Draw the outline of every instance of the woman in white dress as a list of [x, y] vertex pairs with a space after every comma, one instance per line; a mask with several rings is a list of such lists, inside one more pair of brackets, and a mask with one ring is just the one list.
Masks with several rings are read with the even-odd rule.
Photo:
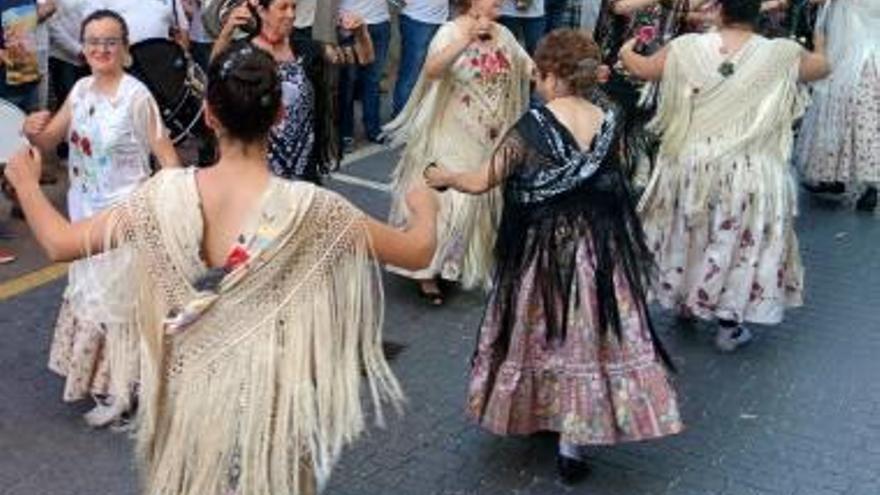
[[806, 115], [796, 148], [796, 160], [808, 188], [817, 192], [847, 192], [860, 210], [873, 211], [877, 205], [877, 189], [880, 184], [880, 2], [873, 0], [835, 0], [827, 3], [819, 18], [817, 29], [825, 33], [828, 40], [828, 54], [834, 70], [828, 79], [813, 85], [813, 103]]
[[[500, 13], [497, 0], [463, 0], [455, 3], [460, 15], [441, 26], [430, 45], [425, 65], [407, 104], [396, 119], [384, 128], [394, 144], [406, 142], [407, 146], [393, 175], [394, 185], [390, 222], [398, 226], [406, 225], [408, 215], [404, 200], [406, 193], [413, 185], [422, 181], [422, 173], [429, 164], [436, 161], [468, 169], [476, 169], [486, 161], [499, 141], [526, 109], [533, 62], [513, 35], [495, 20]], [[389, 270], [419, 281], [421, 295], [435, 305], [443, 304], [443, 297], [437, 283], [438, 278], [460, 282], [467, 288], [485, 283], [488, 277], [494, 228], [487, 198], [470, 196], [451, 189], [441, 194], [440, 217], [438, 223], [438, 248], [430, 267], [414, 272], [391, 266]]]
[[[90, 217], [123, 200], [151, 174], [150, 155], [154, 154], [163, 167], [178, 165], [179, 160], [165, 130], [155, 101], [144, 85], [123, 71], [129, 57], [127, 26], [120, 16], [113, 11], [97, 10], [84, 20], [81, 36], [84, 55], [93, 75], [78, 81], [57, 113], [39, 112], [30, 115], [25, 124], [25, 132], [32, 143], [47, 153], [66, 139], [70, 148], [68, 167], [70, 182], [67, 200], [69, 218], [74, 221]], [[131, 384], [114, 383], [114, 366], [135, 366], [137, 363], [109, 363], [105, 346], [107, 333], [120, 331], [119, 327], [129, 324], [129, 316], [125, 308], [112, 311], [101, 310], [107, 305], [97, 304], [116, 292], [128, 274], [126, 252], [118, 250], [73, 263], [69, 271], [69, 282], [63, 298], [50, 353], [49, 368], [66, 378], [63, 400], [76, 401], [92, 396], [98, 405], [85, 416], [91, 426], [104, 426], [129, 409]]]
[[796, 195], [789, 169], [793, 138], [792, 126], [808, 102], [798, 83], [826, 77], [828, 69], [823, 40], [819, 36], [812, 54], [791, 40], [769, 40], [754, 32], [760, 13], [761, 0], [721, 0], [721, 27], [717, 32], [680, 36], [651, 58], [635, 54], [633, 39], [621, 49], [621, 59], [629, 71], [640, 78], [662, 80], [660, 107], [651, 127], [662, 135], [658, 163], [639, 206], [647, 241], [658, 266], [653, 293], [662, 305], [683, 315], [720, 322], [715, 341], [721, 351], [731, 351], [750, 340], [750, 333], [743, 323], [778, 324], [783, 318], [784, 308], [802, 305], [803, 273], [794, 226]]

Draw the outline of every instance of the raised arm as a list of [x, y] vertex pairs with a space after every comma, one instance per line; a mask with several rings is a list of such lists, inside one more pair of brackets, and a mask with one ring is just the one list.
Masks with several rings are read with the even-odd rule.
[[652, 55], [648, 56], [641, 55], [635, 52], [635, 46], [638, 40], [634, 38], [626, 42], [620, 49], [619, 58], [626, 70], [632, 75], [637, 78], [648, 81], [657, 81], [662, 78], [668, 53], [669, 47], [665, 46]]
[[[462, 20], [456, 21], [458, 32], [444, 47], [431, 51], [427, 57], [424, 66], [424, 72], [427, 77], [432, 80], [436, 80], [441, 79], [449, 68], [458, 58], [462, 53], [479, 35], [479, 28], [478, 21], [469, 16], [463, 16]], [[451, 29], [451, 26], [440, 29]]]
[[377, 258], [382, 263], [389, 264], [411, 270], [421, 269], [429, 265], [433, 257], [436, 246], [436, 218], [438, 206], [435, 192], [422, 185], [407, 194], [407, 206], [409, 210], [409, 224], [406, 230], [399, 230], [391, 227], [384, 223], [368, 218], [367, 226]]
[[522, 145], [518, 138], [508, 135], [489, 160], [478, 169], [461, 172], [452, 171], [435, 163], [429, 164], [424, 172], [426, 182], [430, 187], [440, 190], [451, 188], [463, 193], [476, 195], [484, 193], [502, 183], [510, 172], [523, 157]]
[[5, 176], [15, 189], [18, 200], [27, 220], [37, 240], [52, 261], [70, 261], [103, 251], [106, 232], [112, 215], [109, 210], [79, 222], [71, 223], [58, 212], [39, 187], [39, 182], [42, 166], [42, 159], [38, 148], [28, 147], [23, 149], [10, 159], [5, 169]]
[[241, 5], [233, 9], [213, 44], [210, 56], [212, 60], [218, 55], [227, 49], [233, 43], [233, 35], [236, 29], [246, 25], [251, 22], [252, 16], [249, 10], [246, 2]]

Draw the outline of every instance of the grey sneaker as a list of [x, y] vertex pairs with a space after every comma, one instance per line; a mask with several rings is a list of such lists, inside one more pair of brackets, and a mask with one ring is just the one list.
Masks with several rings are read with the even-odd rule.
[[751, 331], [741, 324], [735, 327], [727, 327], [719, 326], [715, 339], [716, 348], [722, 352], [732, 352], [751, 341], [753, 337]]

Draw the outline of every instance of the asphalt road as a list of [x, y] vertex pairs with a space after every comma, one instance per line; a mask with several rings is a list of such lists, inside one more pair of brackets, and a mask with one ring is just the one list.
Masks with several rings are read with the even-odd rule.
[[[670, 495], [740, 495], [763, 494], [806, 495], [878, 495], [880, 486], [880, 220], [843, 209], [833, 203], [805, 197], [798, 230], [807, 271], [806, 307], [792, 312], [778, 328], [753, 327], [757, 340], [734, 355], [720, 355], [711, 347], [711, 326], [680, 330], [669, 315], [657, 312], [658, 326], [679, 367], [677, 382], [688, 430], [680, 436], [655, 442], [596, 449], [592, 452], [593, 475], [574, 489], [556, 482], [553, 437], [498, 438], [468, 423], [463, 414], [467, 368], [482, 310], [483, 294], [455, 292], [443, 308], [430, 308], [416, 297], [414, 285], [391, 275], [385, 277], [387, 300], [386, 337], [407, 346], [392, 364], [409, 397], [405, 415], [390, 418], [385, 429], [374, 428], [341, 458], [326, 493], [333, 495], [521, 494]], [[46, 370], [47, 351], [63, 285], [62, 278], [0, 302], [0, 495], [136, 495], [130, 440], [123, 434], [89, 430], [80, 418], [87, 406], [61, 403], [62, 380]], [[393, 152], [384, 152], [354, 163], [330, 185], [379, 218], [388, 210], [388, 195], [382, 190], [394, 161]], [[28, 258], [13, 271], [0, 272], [0, 285], [43, 263], [28, 239], [19, 241]]]

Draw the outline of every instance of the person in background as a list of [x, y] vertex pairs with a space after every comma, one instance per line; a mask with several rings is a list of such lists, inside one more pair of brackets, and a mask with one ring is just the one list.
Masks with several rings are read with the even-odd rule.
[[148, 39], [166, 39], [173, 40], [187, 50], [189, 49], [189, 24], [183, 2], [179, 0], [95, 0], [94, 5], [97, 7], [112, 10], [118, 12], [130, 27], [130, 44], [134, 45]]
[[[53, 115], [46, 111], [31, 113], [25, 122], [24, 131], [30, 141], [45, 152], [53, 150], [65, 139], [70, 147], [68, 166], [70, 181], [67, 197], [68, 214], [73, 221], [91, 218], [125, 200], [151, 173], [150, 156], [154, 154], [161, 167], [179, 166], [179, 159], [163, 125], [155, 100], [144, 85], [124, 71], [124, 64], [129, 55], [126, 23], [113, 11], [98, 9], [83, 20], [81, 39], [84, 56], [93, 74], [76, 82], [61, 108]], [[50, 350], [49, 369], [66, 378], [62, 400], [69, 402], [92, 398], [97, 404], [84, 418], [93, 427], [105, 426], [121, 417], [131, 405], [134, 384], [120, 381], [126, 367], [137, 363], [112, 363], [109, 358], [108, 341], [131, 325], [131, 315], [121, 306], [115, 311], [104, 311], [104, 299], [120, 295], [119, 287], [128, 279], [131, 259], [124, 250], [116, 250], [72, 263]], [[133, 304], [129, 298], [127, 309]]]
[[[401, 407], [402, 391], [383, 354], [381, 344], [383, 300], [377, 260], [416, 268], [427, 263], [434, 246], [436, 195], [422, 185], [408, 196], [414, 221], [402, 232], [371, 219], [338, 194], [302, 181], [289, 181], [272, 176], [267, 161], [267, 137], [281, 110], [282, 89], [273, 58], [261, 50], [246, 44], [218, 55], [209, 68], [205, 119], [219, 137], [220, 160], [213, 167], [161, 170], [124, 202], [94, 217], [72, 223], [62, 217], [39, 189], [40, 154], [26, 148], [11, 160], [5, 174], [20, 196], [34, 235], [54, 260], [75, 260], [112, 247], [129, 249], [136, 262], [124, 278], [135, 295], [136, 322], [112, 349], [113, 362], [143, 362], [137, 423], [137, 468], [144, 494], [187, 495], [315, 495], [326, 483], [341, 452], [362, 434], [370, 417], [381, 423], [380, 400]], [[378, 407], [368, 412], [367, 401]]]
[[49, 70], [48, 66], [49, 50], [49, 33], [47, 24], [56, 11], [56, 5], [53, 0], [37, 0], [38, 10], [38, 25], [35, 33], [38, 63], [39, 70], [41, 75], [40, 81], [37, 92], [38, 108], [47, 108], [49, 93]]
[[190, 0], [183, 3], [189, 23], [189, 48], [193, 59], [203, 71], [207, 72], [214, 39], [206, 32], [202, 19], [203, 6], [204, 0]]
[[753, 338], [745, 322], [772, 325], [782, 322], [786, 308], [802, 306], [804, 273], [795, 227], [797, 196], [790, 170], [794, 122], [802, 116], [808, 102], [806, 91], [798, 84], [824, 78], [830, 72], [822, 35], [817, 34], [813, 53], [788, 39], [768, 39], [755, 32], [760, 16], [760, 0], [721, 0], [720, 29], [708, 33], [679, 36], [653, 55], [644, 56], [635, 52], [636, 38], [627, 41], [620, 50], [620, 59], [629, 73], [641, 79], [660, 81], [660, 105], [649, 128], [661, 135], [658, 163], [638, 207], [648, 244], [658, 265], [652, 291], [661, 306], [676, 312], [684, 322], [697, 318], [718, 323], [714, 344], [720, 352], [732, 352]]
[[417, 80], [425, 61], [429, 44], [439, 28], [449, 18], [449, 0], [406, 0], [399, 19], [399, 26], [401, 38], [401, 58], [394, 90], [392, 115], [396, 116], [405, 105]]
[[50, 2], [39, 4], [34, 0], [4, 0], [0, 6], [0, 97], [12, 103], [25, 112], [32, 112], [38, 108], [38, 87], [43, 74], [41, 74], [38, 54], [37, 29], [41, 20], [48, 18], [54, 10], [54, 4]]
[[502, 139], [491, 158], [477, 169], [456, 172], [442, 164], [424, 169], [428, 186], [452, 189], [468, 194], [483, 194], [497, 187], [503, 190], [503, 207], [495, 248], [495, 273], [470, 372], [467, 414], [482, 427], [498, 435], [529, 435], [541, 432], [558, 433], [558, 469], [563, 482], [573, 483], [587, 475], [585, 447], [661, 438], [683, 430], [676, 397], [667, 375], [668, 358], [653, 329], [645, 297], [652, 264], [627, 181], [618, 163], [619, 120], [624, 116], [611, 101], [593, 92], [601, 76], [600, 48], [583, 32], [559, 29], [545, 37], [536, 50], [536, 88], [547, 105], [529, 110]]
[[294, 36], [298, 38], [309, 40], [313, 38], [313, 26], [315, 22], [317, 5], [317, 0], [298, 0], [296, 7], [296, 18], [294, 22]]
[[80, 41], [80, 29], [82, 21], [85, 17], [91, 3], [89, 0], [55, 0], [57, 11], [48, 21], [48, 26], [50, 39], [49, 60], [49, 83], [57, 105], [56, 110], [66, 99], [69, 92], [77, 80], [88, 75], [89, 71], [82, 58], [82, 47]]
[[545, 6], [545, 0], [504, 0], [501, 4], [501, 15], [498, 21], [512, 32], [520, 41], [530, 55], [534, 52], [538, 43], [545, 33], [546, 29]]
[[[391, 34], [390, 12], [386, 0], [341, 0], [340, 5], [340, 18], [351, 16], [359, 17], [367, 26], [374, 53], [374, 61], [365, 65], [352, 65], [340, 68], [339, 98], [340, 120], [339, 124], [341, 141], [344, 151], [349, 152], [354, 149], [354, 102], [356, 98], [356, 88], [360, 87], [360, 99], [362, 106], [362, 118], [366, 139], [371, 142], [379, 143], [382, 127], [380, 89], [380, 84], [388, 54]], [[341, 29], [340, 43], [345, 44], [351, 37], [350, 30]]]
[[[406, 191], [423, 180], [423, 172], [430, 162], [440, 161], [456, 171], [470, 170], [481, 166], [527, 107], [533, 64], [525, 49], [504, 26], [496, 22], [499, 12], [497, 0], [455, 0], [455, 18], [443, 24], [432, 41], [422, 73], [409, 101], [399, 115], [384, 128], [392, 145], [406, 144], [393, 176], [390, 224], [405, 226], [409, 217], [405, 201]], [[419, 295], [433, 306], [443, 305], [445, 299], [438, 281], [458, 282], [467, 289], [488, 285], [489, 281], [494, 229], [493, 205], [485, 195], [479, 198], [450, 189], [440, 195], [437, 250], [429, 267], [415, 271], [391, 265], [387, 269], [417, 282]]]

